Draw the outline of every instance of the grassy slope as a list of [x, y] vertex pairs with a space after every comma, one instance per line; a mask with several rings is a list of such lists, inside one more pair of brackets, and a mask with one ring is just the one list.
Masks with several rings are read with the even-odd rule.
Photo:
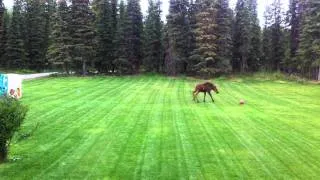
[[[19, 159], [0, 165], [0, 179], [25, 179], [72, 178], [91, 179], [107, 177], [126, 179], [143, 179], [213, 178], [284, 178], [315, 179], [320, 177], [320, 89], [318, 85], [304, 85], [287, 82], [280, 82], [247, 80], [243, 81], [216, 80], [221, 92], [213, 97], [217, 100], [214, 104], [210, 102], [196, 104], [191, 101], [191, 92], [196, 81], [183, 78], [169, 78], [158, 76], [141, 76], [135, 77], [58, 78], [42, 79], [24, 82], [24, 103], [29, 105], [30, 110], [20, 134], [27, 133], [38, 124], [40, 125], [30, 138], [19, 141], [14, 140], [11, 149], [10, 157]], [[244, 98], [248, 103], [243, 106], [238, 106], [239, 98]]]

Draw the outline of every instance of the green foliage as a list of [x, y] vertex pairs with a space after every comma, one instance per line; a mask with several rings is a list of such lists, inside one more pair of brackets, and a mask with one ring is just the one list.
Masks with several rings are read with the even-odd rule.
[[114, 59], [114, 38], [115, 36], [114, 32], [116, 27], [113, 27], [114, 22], [112, 21], [116, 21], [112, 16], [112, 11], [110, 2], [107, 0], [95, 0], [93, 3], [93, 8], [96, 15], [95, 21], [95, 25], [97, 42], [97, 46], [96, 61], [95, 63], [98, 68], [100, 72], [106, 72], [110, 71], [113, 67], [113, 63], [112, 62]]
[[126, 22], [125, 29], [127, 42], [126, 44], [127, 48], [128, 60], [131, 65], [131, 70], [127, 73], [138, 73], [142, 61], [143, 55], [142, 46], [143, 26], [142, 19], [142, 15], [139, 2], [141, 1], [137, 0], [128, 0], [127, 9], [127, 15], [128, 21]]
[[12, 98], [2, 97], [0, 99], [0, 163], [4, 162], [7, 158], [10, 142], [15, 132], [18, 130], [22, 123], [25, 118], [27, 112], [27, 108], [20, 103], [19, 101]]
[[315, 79], [320, 80], [320, 3], [315, 1], [306, 1], [303, 17], [303, 26], [300, 37], [301, 35], [300, 47], [298, 51], [300, 61], [299, 65], [304, 74], [311, 78]]
[[237, 71], [239, 71], [243, 73], [248, 71], [249, 70], [248, 61], [250, 50], [252, 46], [251, 45], [252, 34], [251, 33], [251, 17], [249, 4], [247, 0], [239, 0], [237, 1], [236, 10], [236, 14], [234, 27], [233, 34], [234, 45], [233, 56], [233, 69]]
[[[268, 47], [264, 47], [263, 49], [268, 51], [270, 52], [265, 52], [265, 54], [269, 54], [268, 61], [264, 62], [266, 64], [267, 62], [267, 69], [273, 71], [280, 71], [285, 61], [285, 37], [283, 24], [282, 9], [280, 1], [276, 0], [274, 0], [273, 4], [267, 8], [266, 15], [266, 24], [265, 31], [267, 36], [265, 36], [263, 41], [266, 42], [266, 38], [268, 38], [269, 43]], [[266, 49], [270, 47], [270, 51]]]
[[257, 0], [251, 0], [249, 1], [250, 15], [250, 25], [251, 39], [250, 44], [251, 46], [249, 50], [248, 65], [249, 71], [254, 72], [258, 71], [260, 69], [261, 61], [261, 29], [259, 23], [257, 12]]
[[229, 1], [227, 0], [218, 0], [216, 4], [217, 12], [217, 17], [216, 21], [217, 25], [217, 45], [218, 43], [217, 50], [217, 68], [221, 69], [220, 73], [221, 72], [226, 73], [231, 72], [232, 68], [231, 66], [232, 56], [232, 21], [233, 15], [232, 11], [229, 7]]
[[23, 26], [22, 5], [22, 0], [15, 0], [12, 12], [12, 17], [8, 32], [8, 38], [7, 40], [5, 56], [6, 60], [7, 68], [21, 68], [25, 67], [26, 63], [26, 58], [25, 49], [23, 38]]
[[145, 21], [144, 30], [144, 62], [143, 62], [146, 69], [146, 71], [153, 72], [160, 72], [161, 67], [163, 59], [163, 54], [162, 56], [163, 51], [162, 38], [162, 26], [161, 17], [160, 2], [154, 2], [154, 0], [149, 0], [149, 3], [148, 14]]
[[95, 44], [94, 39], [95, 35], [93, 22], [94, 18], [93, 13], [89, 6], [89, 0], [73, 0], [71, 7], [71, 13], [72, 19], [70, 29], [72, 36], [71, 49], [72, 47], [72, 62], [75, 70], [79, 73], [85, 75], [87, 72], [87, 64], [93, 64], [95, 54], [95, 50], [94, 46]]
[[123, 1], [120, 1], [119, 10], [119, 15], [115, 40], [114, 39], [114, 44], [116, 48], [115, 53], [115, 58], [113, 61], [113, 63], [115, 67], [115, 71], [119, 74], [125, 74], [130, 72], [131, 70], [131, 64], [129, 61], [129, 55], [127, 49], [129, 48], [127, 44], [128, 41], [126, 37], [127, 37], [127, 31], [126, 31], [129, 19], [128, 18], [127, 9]]
[[[3, 21], [2, 28], [4, 29], [0, 29], [0, 61], [0, 65], [2, 65], [2, 67], [5, 67], [7, 64], [8, 63], [6, 58], [5, 55], [6, 45], [8, 37], [8, 34], [10, 22], [11, 19], [10, 14], [6, 8], [3, 13]], [[0, 22], [1, 20], [2, 16], [1, 18], [0, 16]]]
[[48, 61], [53, 64], [62, 64], [64, 71], [68, 74], [70, 69], [70, 65], [72, 60], [71, 53], [71, 45], [72, 38], [70, 34], [70, 26], [71, 18], [69, 14], [70, 10], [65, 0], [60, 0], [58, 3], [58, 7], [53, 15], [52, 20], [52, 29], [50, 38], [51, 42], [51, 44], [48, 49], [47, 56]]
[[26, 1], [26, 9], [24, 14], [25, 18], [25, 22], [24, 26], [25, 30], [24, 34], [25, 36], [25, 47], [28, 67], [40, 71], [44, 69], [46, 53], [48, 45], [47, 42], [48, 31], [49, 27], [47, 27], [48, 19], [46, 12], [46, 7], [44, 2], [40, 0], [33, 0], [31, 1]]
[[217, 9], [215, 6], [215, 4], [209, 1], [207, 1], [202, 4], [198, 4], [199, 8], [196, 17], [196, 27], [195, 31], [196, 43], [196, 48], [193, 52], [193, 55], [190, 60], [194, 63], [197, 58], [200, 61], [193, 65], [193, 70], [199, 74], [203, 76], [211, 76], [217, 74], [221, 70], [217, 66], [217, 55], [218, 51], [217, 44], [218, 40], [217, 33]]
[[166, 49], [167, 53], [165, 53], [165, 70], [167, 74], [171, 75], [175, 75], [178, 73], [184, 73], [187, 71], [188, 63], [188, 58], [192, 50], [190, 47], [190, 41], [189, 39], [191, 34], [190, 32], [191, 30], [189, 24], [189, 17], [188, 19], [189, 11], [188, 12], [189, 2], [186, 0], [170, 0], [169, 14], [167, 17], [167, 26], [166, 30], [167, 36]]

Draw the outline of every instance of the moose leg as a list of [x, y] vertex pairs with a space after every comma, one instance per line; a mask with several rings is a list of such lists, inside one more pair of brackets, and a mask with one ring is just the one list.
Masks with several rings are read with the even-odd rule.
[[196, 91], [197, 90], [193, 91], [192, 95], [193, 93], [193, 101], [195, 101], [195, 95]]
[[211, 92], [208, 92], [212, 100], [213, 103], [214, 101], [212, 97]]
[[199, 93], [199, 91], [197, 91], [194, 95], [194, 99], [196, 99], [196, 102], [199, 102], [198, 97], [197, 97]]
[[204, 92], [204, 100], [203, 100], [205, 103], [206, 92]]

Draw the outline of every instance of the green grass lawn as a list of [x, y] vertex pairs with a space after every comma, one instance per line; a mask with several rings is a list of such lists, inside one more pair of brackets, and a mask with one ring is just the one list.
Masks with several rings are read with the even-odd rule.
[[[214, 95], [215, 103], [211, 102], [208, 95], [206, 103], [193, 103], [191, 93], [195, 84], [202, 81], [183, 78], [174, 78], [159, 76], [134, 76], [132, 77], [92, 77], [82, 78], [76, 77], [39, 79], [23, 82], [23, 101], [30, 109], [22, 128], [12, 142], [9, 162], [0, 165], [0, 179], [99, 179], [103, 178], [124, 179], [238, 179], [320, 179], [320, 85], [302, 84], [286, 81], [266, 81], [259, 79], [220, 79], [214, 80], [221, 94]], [[243, 107], [239, 105], [239, 99], [245, 99], [247, 103]], [[22, 139], [22, 136], [31, 132], [31, 136]], [[200, 93], [199, 100], [204, 97]]]

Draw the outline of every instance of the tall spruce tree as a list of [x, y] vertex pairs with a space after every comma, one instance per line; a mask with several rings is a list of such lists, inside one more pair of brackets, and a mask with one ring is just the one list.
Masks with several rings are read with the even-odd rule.
[[302, 9], [302, 1], [296, 0], [290, 0], [289, 11], [289, 22], [290, 28], [289, 45], [289, 49], [287, 49], [286, 62], [286, 68], [289, 73], [298, 71], [299, 62], [297, 57], [298, 57], [297, 51], [298, 51], [301, 27]]
[[320, 80], [320, 2], [310, 0], [306, 0], [304, 6], [304, 10], [302, 26], [302, 30], [300, 36], [300, 44], [298, 52], [299, 55], [301, 68], [304, 74], [311, 78], [315, 79]]
[[130, 72], [132, 69], [131, 65], [128, 59], [129, 55], [128, 54], [128, 47], [127, 31], [126, 31], [129, 19], [128, 18], [127, 10], [123, 0], [120, 1], [119, 10], [119, 15], [117, 19], [117, 29], [115, 38], [114, 43], [115, 49], [114, 54], [114, 58], [113, 62], [114, 66], [113, 72], [115, 71], [119, 74], [124, 74]]
[[261, 63], [260, 61], [261, 53], [261, 29], [259, 23], [257, 12], [257, 0], [249, 0], [250, 20], [250, 25], [251, 25], [250, 29], [251, 35], [249, 54], [248, 61], [248, 67], [250, 71], [258, 71], [260, 67]]
[[189, 2], [186, 0], [170, 0], [169, 14], [167, 17], [167, 23], [166, 34], [168, 42], [166, 42], [167, 46], [166, 45], [166, 50], [165, 65], [167, 74], [171, 75], [175, 75], [178, 73], [185, 73], [187, 69], [188, 65], [188, 57], [190, 56], [189, 41], [190, 29], [189, 25], [188, 12]]
[[25, 68], [26, 63], [26, 59], [24, 47], [24, 43], [22, 33], [23, 35], [22, 28], [23, 18], [22, 13], [23, 1], [21, 0], [15, 0], [14, 3], [12, 13], [12, 17], [11, 22], [9, 27], [7, 43], [6, 44], [6, 50], [5, 55], [7, 66], [7, 68]]
[[280, 0], [274, 0], [274, 1], [270, 7], [271, 7], [269, 14], [270, 22], [271, 23], [269, 26], [271, 29], [271, 47], [270, 47], [272, 52], [271, 57], [271, 61], [270, 66], [271, 64], [271, 70], [276, 71], [274, 70], [280, 71], [283, 66], [285, 55], [285, 43], [283, 27], [282, 25], [283, 21], [282, 12], [282, 8]]
[[114, 36], [113, 31], [113, 22], [114, 20], [112, 16], [112, 11], [110, 2], [107, 0], [95, 0], [93, 3], [93, 7], [96, 14], [95, 24], [97, 43], [97, 52], [96, 65], [99, 72], [107, 72], [112, 69], [113, 65], [112, 62], [114, 58], [114, 54], [113, 50], [114, 46], [113, 41]]
[[156, 2], [153, 0], [149, 0], [148, 14], [145, 21], [144, 32], [144, 66], [148, 72], [158, 72], [160, 71], [160, 67], [162, 63], [162, 39], [162, 25], [161, 18], [160, 1]]
[[84, 76], [87, 72], [87, 66], [89, 65], [93, 66], [94, 62], [94, 58], [95, 53], [94, 48], [94, 38], [95, 36], [93, 22], [93, 13], [89, 6], [89, 0], [72, 0], [71, 10], [72, 18], [71, 24], [72, 42], [71, 47], [72, 45], [72, 58], [74, 66], [77, 72], [82, 73]]
[[125, 32], [126, 30], [127, 45], [127, 49], [128, 59], [132, 67], [129, 73], [138, 73], [139, 71], [143, 56], [142, 45], [142, 35], [143, 31], [142, 14], [140, 9], [140, 5], [139, 0], [128, 0], [127, 11], [128, 19]]
[[272, 61], [271, 40], [271, 28], [266, 25], [265, 25], [263, 29], [262, 38], [262, 48], [261, 65], [261, 69], [265, 70], [271, 70], [270, 65]]
[[195, 31], [196, 39], [196, 48], [193, 52], [193, 54], [190, 58], [194, 63], [194, 69], [199, 75], [204, 76], [211, 76], [221, 72], [221, 70], [218, 66], [218, 60], [217, 55], [218, 51], [217, 44], [218, 40], [217, 31], [217, 9], [214, 2], [209, 0], [207, 1], [202, 1], [201, 4], [198, 4], [199, 10], [196, 15], [196, 27]]
[[[46, 56], [47, 55], [49, 46], [52, 44], [52, 40], [50, 39], [50, 35], [52, 32], [53, 26], [52, 28], [53, 24], [54, 13], [56, 12], [57, 4], [56, 0], [47, 0], [45, 4], [44, 2], [44, 10], [43, 15], [45, 19], [44, 35], [43, 46], [44, 56]], [[48, 65], [48, 59], [45, 59], [45, 64], [48, 68], [47, 63]], [[60, 0], [58, 1], [59, 2]], [[63, 1], [65, 0], [62, 0]]]
[[46, 25], [45, 5], [43, 1], [39, 0], [28, 0], [26, 4], [25, 21], [25, 36], [26, 34], [25, 42], [25, 46], [27, 59], [29, 68], [39, 71], [44, 68], [45, 62], [45, 56], [47, 44], [47, 40]]
[[[5, 52], [7, 40], [8, 38], [8, 33], [10, 22], [10, 16], [7, 10], [5, 9], [4, 9], [2, 29], [0, 32], [0, 66], [5, 66], [6, 64]], [[0, 20], [1, 22], [1, 18]]]
[[238, 0], [236, 6], [236, 14], [234, 28], [233, 41], [234, 39], [233, 45], [234, 43], [233, 52], [233, 69], [237, 71], [243, 72], [247, 72], [249, 70], [248, 61], [250, 53], [251, 45], [252, 34], [251, 33], [251, 26], [250, 19], [251, 21], [250, 13], [250, 9], [249, 5], [248, 0]]
[[53, 15], [51, 19], [52, 23], [51, 27], [52, 27], [51, 35], [50, 36], [50, 40], [51, 42], [47, 52], [47, 58], [51, 64], [60, 64], [62, 65], [65, 72], [69, 74], [69, 69], [70, 71], [72, 57], [71, 56], [71, 46], [70, 44], [72, 40], [70, 33], [70, 24], [71, 18], [70, 13], [69, 15], [70, 10], [67, 4], [66, 0], [59, 0], [58, 2], [58, 6], [55, 13]]
[[4, 19], [4, 15], [6, 12], [6, 10], [2, 2], [2, 0], [0, 0], [0, 66], [1, 64], [1, 60], [4, 53], [5, 44], [4, 37], [5, 39], [5, 34]]
[[218, 67], [222, 73], [223, 71], [224, 73], [229, 72], [232, 70], [231, 64], [232, 56], [232, 18], [233, 16], [232, 11], [229, 7], [229, 1], [227, 0], [218, 0], [216, 5], [217, 9], [217, 16], [216, 20], [217, 26], [217, 58], [216, 56]]
[[196, 48], [196, 34], [197, 22], [197, 18], [196, 16], [198, 12], [199, 8], [199, 3], [197, 3], [192, 0], [190, 2], [190, 4], [188, 10], [188, 18], [189, 22], [188, 26], [189, 30], [187, 31], [188, 33], [188, 44], [187, 48], [189, 52], [188, 55], [187, 65], [188, 63], [187, 70], [186, 70], [188, 74], [192, 74], [196, 73], [194, 69], [194, 65], [197, 63], [197, 59], [194, 59], [192, 55], [193, 55], [193, 52]]

